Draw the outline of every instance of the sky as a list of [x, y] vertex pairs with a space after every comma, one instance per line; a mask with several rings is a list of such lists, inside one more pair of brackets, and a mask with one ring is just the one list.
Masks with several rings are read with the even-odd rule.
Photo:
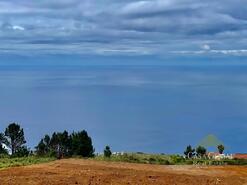
[[227, 0], [209, 1], [187, 0], [148, 0], [144, 1], [126, 0], [44, 0], [40, 1], [26, 0], [0, 0], [0, 27], [1, 53], [25, 55], [64, 54], [120, 55], [159, 55], [163, 56], [172, 55], [222, 55], [247, 56], [246, 41], [247, 37], [247, 9], [243, 0]]
[[70, 131], [86, 129], [92, 137], [96, 151], [101, 152], [105, 145], [110, 145], [113, 151], [138, 151], [154, 153], [181, 153], [188, 144], [195, 146], [207, 135], [213, 134], [226, 145], [227, 152], [246, 152], [247, 110], [247, 8], [243, 0], [200, 1], [196, 0], [148, 0], [144, 1], [128, 0], [45, 0], [40, 1], [26, 0], [0, 0], [0, 132], [11, 122], [16, 122], [22, 125], [25, 131], [28, 145], [33, 148], [44, 134], [66, 129]]

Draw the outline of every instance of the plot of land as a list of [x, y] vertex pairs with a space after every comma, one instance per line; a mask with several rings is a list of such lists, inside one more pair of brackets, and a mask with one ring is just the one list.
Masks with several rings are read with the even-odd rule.
[[153, 184], [157, 185], [161, 184], [166, 185], [213, 185], [217, 184], [222, 185], [247, 185], [247, 166], [204, 166], [206, 167], [198, 166], [166, 166], [156, 165], [136, 164], [98, 161], [75, 159], [66, 159], [43, 164], [34, 165], [22, 167], [17, 167], [0, 170], [0, 184], [3, 185], [70, 185], [77, 184], [84, 185], [109, 184], [120, 185], [125, 184], [146, 185]]

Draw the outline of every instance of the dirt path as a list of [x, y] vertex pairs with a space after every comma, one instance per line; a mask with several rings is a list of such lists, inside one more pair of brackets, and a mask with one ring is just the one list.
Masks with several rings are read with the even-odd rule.
[[126, 184], [143, 185], [147, 185], [151, 184], [158, 185], [216, 185], [247, 185], [247, 166], [243, 167], [237, 166], [222, 166], [216, 167], [208, 166], [204, 167], [198, 166], [167, 166], [155, 165], [133, 164], [126, 163], [104, 162], [75, 159], [67, 159], [65, 160], [55, 161], [50, 163], [21, 167], [5, 169], [6, 170], [0, 170], [0, 184], [3, 185], [72, 185], [76, 184], [83, 185], [109, 184], [118, 185]]

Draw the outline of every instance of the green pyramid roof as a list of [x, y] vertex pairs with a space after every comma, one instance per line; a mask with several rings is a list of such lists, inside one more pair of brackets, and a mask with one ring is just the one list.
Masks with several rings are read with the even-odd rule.
[[201, 141], [198, 145], [205, 147], [216, 147], [221, 144], [223, 144], [223, 142], [221, 141], [215, 136], [211, 134], [212, 135], [209, 135], [202, 139]]

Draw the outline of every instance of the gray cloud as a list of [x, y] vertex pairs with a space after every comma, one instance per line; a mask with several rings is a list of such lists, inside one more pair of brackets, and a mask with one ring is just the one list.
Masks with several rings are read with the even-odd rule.
[[[216, 2], [199, 2], [195, 0], [145, 0], [141, 1], [119, 0], [63, 0], [59, 1], [51, 0], [37, 1], [25, 0], [21, 1], [13, 0], [0, 0], [0, 38], [1, 42], [0, 53], [29, 53], [31, 49], [35, 53], [45, 54], [48, 53], [93, 54], [119, 54], [130, 55], [157, 54], [157, 55], [194, 53], [212, 55], [217, 54], [228, 55], [245, 54], [247, 33], [247, 9], [241, 0], [220, 0]], [[210, 52], [199, 49], [206, 44], [210, 47]]]

